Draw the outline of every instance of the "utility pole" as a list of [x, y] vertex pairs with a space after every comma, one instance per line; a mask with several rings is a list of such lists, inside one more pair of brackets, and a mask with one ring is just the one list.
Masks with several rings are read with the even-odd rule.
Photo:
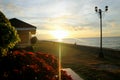
[[100, 21], [100, 51], [98, 57], [103, 58], [104, 58], [104, 56], [102, 46], [102, 12], [105, 12], [108, 11], [108, 6], [105, 6], [105, 10], [103, 11], [100, 9], [99, 10], [97, 6], [96, 5], [95, 10], [99, 15]]

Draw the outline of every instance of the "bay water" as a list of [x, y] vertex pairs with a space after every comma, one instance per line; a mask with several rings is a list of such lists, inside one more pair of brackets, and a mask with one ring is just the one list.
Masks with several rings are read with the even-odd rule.
[[[94, 37], [96, 38], [67, 38], [62, 40], [63, 43], [66, 43], [80, 45], [90, 46], [99, 47], [100, 45], [100, 38], [98, 37]], [[103, 48], [109, 48], [113, 49], [120, 50], [120, 37], [103, 37], [102, 44]], [[59, 40], [53, 40], [51, 41], [56, 41], [56, 42]]]

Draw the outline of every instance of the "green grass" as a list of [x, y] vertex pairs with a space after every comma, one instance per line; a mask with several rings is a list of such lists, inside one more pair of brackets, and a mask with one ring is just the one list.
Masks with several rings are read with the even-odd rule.
[[[116, 51], [109, 49], [104, 49], [105, 59], [100, 59], [97, 57], [99, 52], [99, 48], [94, 47], [80, 46], [71, 44], [67, 44], [61, 43], [61, 47], [62, 47], [61, 51], [62, 55], [62, 67], [64, 68], [68, 67], [71, 68], [82, 77], [86, 80], [120, 80], [120, 51]], [[51, 54], [57, 57], [58, 57], [59, 49], [59, 43], [46, 41], [41, 41], [39, 42], [33, 46], [35, 52], [36, 51], [40, 51], [46, 53]]]

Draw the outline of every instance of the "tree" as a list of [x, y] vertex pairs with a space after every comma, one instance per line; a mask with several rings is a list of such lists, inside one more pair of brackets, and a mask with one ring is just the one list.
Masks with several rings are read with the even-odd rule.
[[0, 56], [5, 55], [7, 55], [7, 53], [9, 49], [14, 47], [16, 43], [17, 43], [21, 40], [20, 39], [15, 28], [14, 29], [14, 25], [13, 27], [7, 18], [6, 18], [4, 14], [0, 11]]
[[31, 44], [35, 44], [37, 41], [37, 37], [35, 36], [31, 38]]

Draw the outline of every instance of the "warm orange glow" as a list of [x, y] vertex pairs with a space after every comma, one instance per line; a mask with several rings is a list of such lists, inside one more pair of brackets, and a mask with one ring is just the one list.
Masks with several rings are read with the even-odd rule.
[[52, 31], [52, 35], [60, 41], [62, 41], [62, 39], [68, 36], [68, 32], [64, 30], [54, 30], [56, 31]]

